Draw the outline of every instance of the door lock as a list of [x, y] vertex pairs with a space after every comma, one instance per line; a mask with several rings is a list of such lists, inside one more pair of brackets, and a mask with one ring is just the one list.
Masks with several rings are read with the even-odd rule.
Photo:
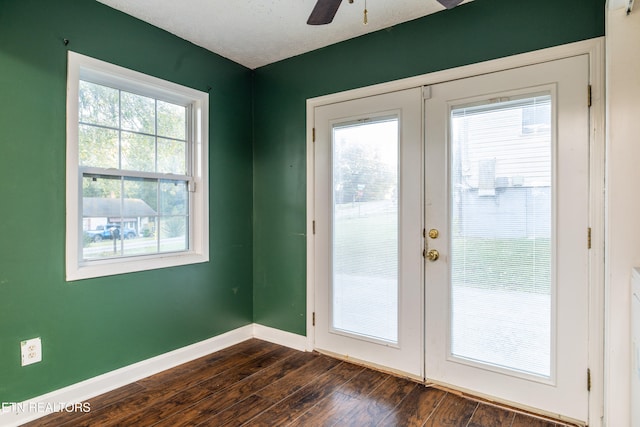
[[439, 253], [437, 250], [433, 249], [427, 251], [426, 256], [427, 259], [431, 261], [435, 261], [439, 259]]

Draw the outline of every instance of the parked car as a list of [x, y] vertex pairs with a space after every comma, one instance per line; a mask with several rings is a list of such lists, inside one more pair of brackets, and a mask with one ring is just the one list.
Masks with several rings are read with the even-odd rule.
[[89, 230], [84, 232], [89, 238], [92, 242], [98, 242], [107, 239], [121, 238], [130, 239], [137, 237], [137, 234], [135, 230], [131, 228], [124, 228], [124, 232], [121, 232], [121, 228], [119, 224], [105, 224], [107, 225], [97, 227], [96, 230]]

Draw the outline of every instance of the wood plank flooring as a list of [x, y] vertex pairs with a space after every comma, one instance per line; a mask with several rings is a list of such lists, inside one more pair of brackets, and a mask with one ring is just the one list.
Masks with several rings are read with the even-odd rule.
[[266, 426], [460, 426], [552, 427], [565, 425], [533, 417], [462, 397], [458, 395], [315, 353], [301, 352], [259, 340], [253, 339], [160, 373], [91, 399], [89, 412], [54, 413], [26, 425], [31, 426]]

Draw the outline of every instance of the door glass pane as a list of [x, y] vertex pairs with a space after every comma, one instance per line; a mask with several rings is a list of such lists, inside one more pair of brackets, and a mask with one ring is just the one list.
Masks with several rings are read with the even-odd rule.
[[332, 289], [332, 329], [351, 334], [396, 343], [398, 335], [398, 169], [398, 155], [399, 147], [397, 118], [387, 118], [333, 127], [332, 169], [333, 184]]
[[500, 99], [490, 103], [454, 108], [451, 114], [451, 163], [450, 167], [451, 199], [451, 320], [450, 352], [453, 356], [542, 377], [551, 377], [552, 301], [552, 147], [551, 95], [539, 94], [517, 99]]

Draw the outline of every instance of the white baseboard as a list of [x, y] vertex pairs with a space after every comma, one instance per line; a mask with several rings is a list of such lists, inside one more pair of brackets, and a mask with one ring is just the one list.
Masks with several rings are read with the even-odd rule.
[[[307, 342], [306, 337], [257, 324], [251, 324], [203, 341], [118, 369], [23, 402], [0, 402], [0, 426], [7, 427], [19, 426], [64, 408], [68, 405], [81, 404], [94, 397], [113, 390], [154, 374], [207, 355], [239, 343], [251, 338], [256, 338], [299, 350], [305, 351]], [[88, 406], [77, 406], [78, 410], [87, 410]]]
[[311, 350], [307, 344], [307, 337], [280, 330], [258, 324], [253, 324], [253, 336], [255, 338], [270, 342], [298, 350], [303, 351]]

